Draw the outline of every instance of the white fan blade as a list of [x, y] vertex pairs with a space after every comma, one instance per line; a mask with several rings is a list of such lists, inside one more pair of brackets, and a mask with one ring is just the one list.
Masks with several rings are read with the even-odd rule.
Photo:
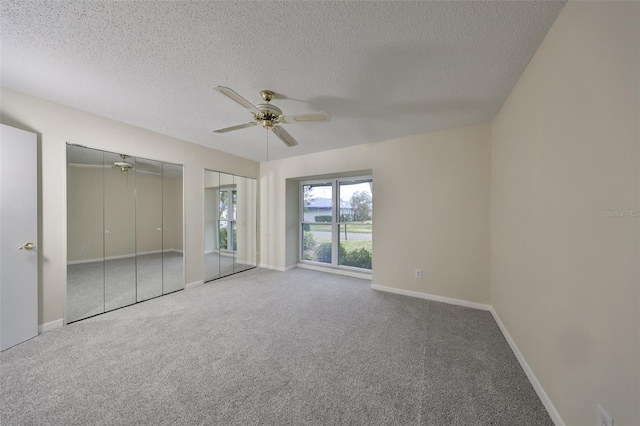
[[255, 106], [248, 101], [230, 88], [222, 86], [217, 86], [213, 89], [221, 93], [248, 109], [255, 114], [261, 114], [261, 111]]
[[72, 163], [68, 163], [69, 168], [70, 167], [87, 168], [99, 168], [110, 167], [110, 165], [100, 165], [90, 164]]
[[[135, 169], [136, 172], [138, 173], [142, 173], [154, 175], [160, 176], [161, 174], [156, 172], [148, 171], [137, 169]], [[131, 168], [130, 170], [134, 170], [134, 169], [135, 168]]]
[[215, 130], [213, 130], [213, 132], [218, 133], [224, 133], [233, 131], [237, 130], [254, 126], [258, 124], [256, 121], [252, 121], [254, 122], [250, 122], [233, 126], [219, 129]]
[[274, 126], [272, 129], [273, 133], [283, 141], [288, 147], [292, 147], [298, 145], [298, 143], [285, 129], [280, 126]]
[[315, 113], [300, 114], [291, 116], [284, 116], [285, 120], [289, 122], [292, 120], [297, 122], [310, 121], [324, 121], [329, 119], [329, 114], [326, 112], [317, 112]]

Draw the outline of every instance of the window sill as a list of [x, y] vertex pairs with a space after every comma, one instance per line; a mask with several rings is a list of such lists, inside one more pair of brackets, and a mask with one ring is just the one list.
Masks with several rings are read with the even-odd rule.
[[372, 280], [372, 271], [350, 269], [338, 267], [320, 265], [316, 263], [306, 262], [298, 262], [296, 266], [300, 268], [313, 270], [340, 275], [348, 276], [363, 279]]

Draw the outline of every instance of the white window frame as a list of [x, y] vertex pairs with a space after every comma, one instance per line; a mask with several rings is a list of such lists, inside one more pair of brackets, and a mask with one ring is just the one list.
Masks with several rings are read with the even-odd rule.
[[[340, 183], [357, 181], [361, 180], [366, 182], [370, 180], [373, 194], [373, 176], [369, 175], [350, 177], [325, 179], [316, 180], [300, 181], [299, 190], [299, 219], [298, 234], [299, 254], [298, 258], [300, 263], [304, 263], [326, 267], [337, 268], [361, 272], [365, 271], [369, 272], [373, 270], [344, 265], [340, 265], [338, 257], [339, 253], [340, 211]], [[310, 224], [331, 225], [331, 263], [327, 263], [303, 259], [303, 225]], [[304, 220], [304, 186], [308, 185], [331, 185], [332, 189], [332, 210], [331, 214], [332, 218], [331, 222], [308, 222]]]

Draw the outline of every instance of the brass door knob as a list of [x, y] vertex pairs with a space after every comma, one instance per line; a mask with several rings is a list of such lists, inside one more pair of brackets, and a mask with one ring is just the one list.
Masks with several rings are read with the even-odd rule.
[[34, 243], [32, 242], [28, 242], [19, 247], [20, 250], [32, 250], [36, 247]]

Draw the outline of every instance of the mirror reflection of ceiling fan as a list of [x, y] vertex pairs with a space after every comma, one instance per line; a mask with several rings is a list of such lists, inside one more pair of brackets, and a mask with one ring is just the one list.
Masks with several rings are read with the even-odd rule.
[[214, 130], [215, 133], [225, 133], [258, 125], [262, 125], [265, 129], [270, 130], [290, 148], [299, 144], [280, 124], [289, 124], [291, 119], [294, 122], [317, 121], [325, 121], [329, 119], [329, 114], [325, 112], [308, 113], [289, 116], [285, 116], [280, 108], [269, 103], [275, 96], [274, 92], [267, 90], [260, 91], [265, 104], [254, 105], [228, 87], [218, 86], [213, 89], [224, 95], [246, 108], [253, 114], [254, 119], [250, 122]]
[[130, 163], [126, 161], [127, 155], [121, 154], [119, 154], [122, 160], [123, 161], [118, 161], [114, 162], [112, 166], [110, 167], [120, 169], [121, 172], [128, 172], [130, 169], [134, 169], [134, 166]]
[[141, 169], [140, 167], [136, 168], [133, 164], [127, 161], [128, 155], [122, 154], [118, 154], [122, 160], [116, 161], [111, 164], [88, 164], [76, 162], [70, 162], [68, 165], [72, 167], [97, 168], [106, 168], [119, 169], [121, 172], [126, 173], [131, 170], [134, 170], [139, 173], [143, 173], [160, 176], [162, 174], [154, 171]]

